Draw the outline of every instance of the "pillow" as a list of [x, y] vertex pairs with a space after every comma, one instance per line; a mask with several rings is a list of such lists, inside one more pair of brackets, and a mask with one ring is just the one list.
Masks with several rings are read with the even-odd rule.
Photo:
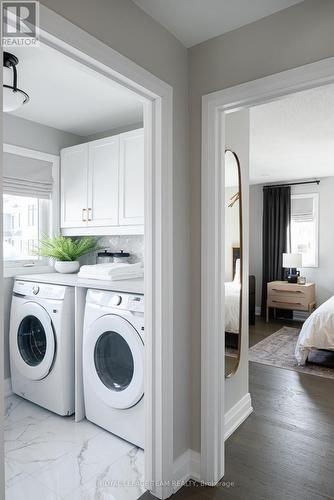
[[240, 259], [237, 259], [235, 265], [235, 273], [234, 277], [233, 282], [238, 283], [240, 283]]

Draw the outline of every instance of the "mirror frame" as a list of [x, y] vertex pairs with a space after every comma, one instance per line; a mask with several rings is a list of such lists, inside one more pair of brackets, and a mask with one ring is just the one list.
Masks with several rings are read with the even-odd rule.
[[[242, 187], [241, 164], [239, 158], [236, 152], [229, 148], [225, 148], [225, 156], [227, 152], [232, 153], [236, 161], [238, 172], [239, 194], [239, 202], [240, 240], [240, 287], [239, 310], [239, 336], [237, 356], [237, 362], [234, 369], [229, 373], [227, 375], [225, 371], [225, 377], [226, 379], [230, 378], [235, 375], [240, 365], [241, 353], [241, 347], [243, 320], [242, 322], [243, 312], [242, 308], [243, 306], [243, 302], [242, 298], [243, 294], [243, 266], [243, 221], [242, 212], [243, 206], [242, 201], [243, 191]], [[224, 356], [226, 356], [225, 351], [225, 324], [224, 327]], [[224, 172], [226, 168], [226, 163], [224, 163]], [[226, 204], [225, 207], [226, 210]]]

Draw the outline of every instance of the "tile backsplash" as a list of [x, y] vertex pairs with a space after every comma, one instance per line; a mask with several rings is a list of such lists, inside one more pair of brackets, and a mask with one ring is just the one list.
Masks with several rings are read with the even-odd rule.
[[[99, 245], [103, 250], [106, 249], [110, 250], [112, 252], [118, 252], [122, 251], [130, 253], [130, 262], [133, 263], [139, 262], [143, 262], [144, 256], [144, 235], [120, 235], [118, 236], [102, 236], [99, 240]], [[96, 253], [93, 255], [89, 255], [84, 257], [80, 260], [81, 264], [96, 264]]]

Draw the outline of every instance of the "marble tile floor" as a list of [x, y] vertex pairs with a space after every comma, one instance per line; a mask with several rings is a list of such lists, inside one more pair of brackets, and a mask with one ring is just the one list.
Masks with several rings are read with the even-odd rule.
[[143, 451], [87, 421], [75, 423], [73, 417], [60, 417], [15, 395], [11, 395], [5, 399], [5, 452], [6, 474], [6, 500], [137, 500], [145, 490], [143, 483], [144, 479], [144, 455]]

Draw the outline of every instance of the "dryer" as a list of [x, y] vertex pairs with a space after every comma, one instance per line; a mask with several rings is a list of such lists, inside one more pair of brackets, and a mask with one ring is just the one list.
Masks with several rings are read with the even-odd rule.
[[69, 415], [74, 413], [74, 291], [72, 287], [15, 280], [14, 284], [10, 320], [10, 362], [12, 389], [14, 393], [60, 415]]
[[144, 300], [144, 296], [95, 290], [88, 290], [86, 300], [83, 341], [83, 376], [85, 409], [87, 419], [120, 437], [139, 447], [144, 449]]

